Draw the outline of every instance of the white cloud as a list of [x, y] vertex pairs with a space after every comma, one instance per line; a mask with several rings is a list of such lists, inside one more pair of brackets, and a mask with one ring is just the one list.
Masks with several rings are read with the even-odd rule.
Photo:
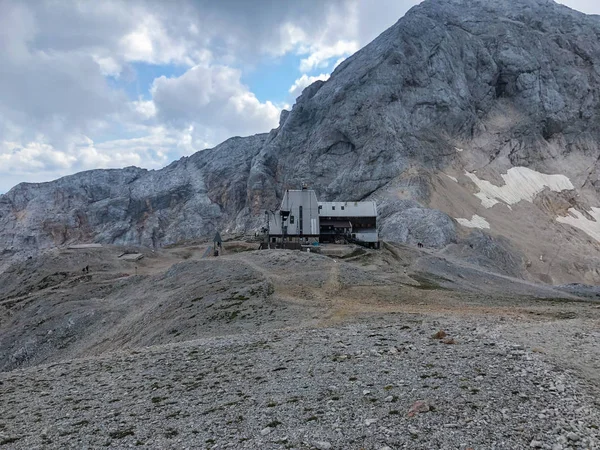
[[24, 143], [13, 141], [0, 141], [0, 192], [5, 192], [18, 182], [47, 181], [82, 170], [102, 168], [118, 168], [133, 165], [150, 169], [158, 169], [177, 159], [213, 145], [194, 135], [194, 127], [189, 127], [183, 130], [177, 130], [161, 126], [143, 128], [143, 136], [131, 138], [117, 139], [96, 143], [86, 135], [72, 135], [61, 150], [46, 142], [44, 136], [38, 136], [37, 140]]
[[132, 61], [155, 61], [154, 48], [151, 37], [149, 35], [149, 29], [143, 25], [142, 28], [131, 32], [121, 39], [121, 45], [125, 58]]
[[150, 119], [156, 116], [156, 107], [153, 101], [146, 101], [140, 100], [132, 102], [132, 106], [135, 112], [140, 115], [141, 118], [145, 120]]
[[348, 41], [340, 40], [332, 45], [321, 47], [314, 49], [307, 58], [301, 60], [300, 65], [300, 70], [303, 72], [309, 72], [316, 68], [322, 68], [327, 66], [330, 60], [330, 59], [342, 56], [347, 56], [356, 52], [359, 48], [359, 43], [356, 41]]
[[324, 81], [328, 80], [330, 76], [329, 74], [321, 74], [317, 76], [308, 76], [307, 74], [303, 74], [300, 78], [296, 79], [293, 85], [290, 87], [289, 92], [294, 98], [298, 97], [306, 87], [319, 80]]
[[110, 88], [101, 72], [98, 64], [89, 52], [73, 49], [63, 52], [37, 48], [36, 44], [40, 38], [39, 19], [23, 4], [13, 4], [6, 2], [0, 6], [0, 63], [2, 74], [2, 83], [0, 83], [0, 130], [12, 123], [14, 128], [21, 128], [23, 133], [29, 134], [25, 141], [34, 140], [35, 134], [41, 133], [59, 139], [67, 133], [85, 131], [96, 122], [103, 120], [109, 115], [118, 112], [126, 97], [120, 92]]
[[277, 125], [280, 111], [272, 102], [260, 102], [256, 97], [240, 80], [241, 74], [239, 70], [223, 66], [195, 66], [178, 78], [162, 77], [155, 79], [152, 89], [153, 99], [159, 119], [175, 126], [199, 125], [216, 130], [216, 134], [224, 138], [234, 135], [245, 135], [268, 131]]
[[[162, 167], [168, 163], [170, 154], [178, 145], [180, 141], [179, 132], [174, 132], [161, 127], [157, 127], [148, 130], [148, 134], [138, 138], [120, 139], [111, 140], [101, 143], [93, 143], [80, 149], [82, 162], [87, 168], [99, 167], [106, 168], [133, 165], [156, 169]], [[184, 156], [178, 153], [177, 157]]]
[[140, 62], [144, 62], [154, 64], [163, 64], [176, 63], [190, 66], [195, 63], [194, 57], [196, 53], [192, 51], [192, 43], [187, 41], [185, 35], [174, 36], [167, 31], [159, 19], [151, 14], [145, 13], [140, 23], [130, 32], [122, 37], [119, 42], [119, 52], [125, 61]]
[[325, 11], [320, 21], [322, 26], [311, 32], [295, 24], [288, 24], [281, 30], [285, 31], [283, 42], [287, 42], [287, 51], [295, 50], [298, 55], [308, 55], [301, 60], [299, 70], [304, 73], [308, 73], [316, 69], [322, 69], [328, 66], [333, 58], [346, 57], [356, 52], [361, 46], [359, 39], [360, 7], [360, 1], [354, 0], [349, 0], [339, 4], [329, 4], [329, 8]]
[[102, 75], [107, 76], [111, 76], [118, 77], [122, 70], [122, 65], [114, 58], [109, 56], [91, 55], [100, 68]]
[[575, 9], [588, 14], [600, 14], [600, 3], [596, 0], [558, 0], [558, 3], [561, 3], [573, 9]]
[[272, 44], [264, 43], [268, 45], [264, 49], [265, 53], [271, 54], [275, 56], [281, 56], [295, 49], [300, 45], [306, 42], [308, 38], [304, 30], [295, 24], [287, 22], [283, 24], [279, 27], [278, 45], [273, 46]]
[[64, 152], [56, 150], [50, 145], [40, 142], [30, 142], [23, 146], [15, 142], [4, 142], [0, 144], [2, 148], [2, 153], [0, 153], [0, 160], [4, 170], [17, 171], [34, 171], [47, 168], [53, 170], [58, 170], [67, 168], [76, 160]]

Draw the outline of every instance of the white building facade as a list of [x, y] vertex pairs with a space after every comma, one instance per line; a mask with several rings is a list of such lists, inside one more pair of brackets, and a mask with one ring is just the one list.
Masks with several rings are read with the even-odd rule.
[[379, 248], [379, 239], [377, 227], [377, 207], [374, 201], [354, 202], [318, 202], [315, 191], [304, 188], [300, 190], [286, 190], [280, 208], [275, 211], [267, 211], [268, 235], [269, 243], [287, 248], [295, 248], [302, 245], [315, 245], [319, 243], [352, 242]]

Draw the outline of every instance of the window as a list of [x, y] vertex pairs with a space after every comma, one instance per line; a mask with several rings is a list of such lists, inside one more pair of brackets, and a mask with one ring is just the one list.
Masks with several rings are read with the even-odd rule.
[[341, 206], [341, 210], [344, 210], [346, 208], [343, 206]]
[[293, 215], [291, 216], [290, 217], [290, 224], [294, 224], [294, 220], [295, 220]]
[[332, 206], [332, 210], [335, 210], [335, 206]]
[[276, 242], [276, 238], [272, 238], [272, 243], [275, 243]]

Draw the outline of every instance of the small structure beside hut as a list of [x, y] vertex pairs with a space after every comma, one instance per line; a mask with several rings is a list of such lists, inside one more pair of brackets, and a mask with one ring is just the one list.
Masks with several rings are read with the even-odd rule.
[[320, 229], [320, 242], [334, 242], [341, 237], [350, 241], [355, 241], [366, 244], [370, 246], [378, 248], [379, 242], [379, 238], [377, 228], [377, 207], [375, 201], [365, 201], [361, 202], [319, 202]]
[[215, 257], [219, 255], [222, 248], [222, 239], [220, 233], [217, 231], [213, 239], [213, 254]]
[[266, 211], [267, 218], [266, 241], [260, 248], [278, 248], [299, 249], [315, 247], [322, 243], [354, 243], [373, 248], [380, 248], [377, 226], [377, 207], [375, 201], [351, 202], [318, 202], [315, 191], [304, 187], [300, 190], [286, 190], [284, 194], [280, 208], [274, 211]]

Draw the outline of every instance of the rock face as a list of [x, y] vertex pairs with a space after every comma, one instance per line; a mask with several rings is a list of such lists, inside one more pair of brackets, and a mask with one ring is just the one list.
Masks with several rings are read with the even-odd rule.
[[456, 228], [452, 219], [446, 214], [441, 211], [422, 207], [418, 202], [411, 200], [388, 202], [379, 211], [380, 217], [384, 220], [381, 229], [382, 234], [392, 241], [408, 243], [414, 245], [426, 243], [428, 247], [442, 248], [456, 240]]
[[[549, 282], [600, 282], [596, 220], [600, 182], [598, 165], [600, 136], [600, 18], [579, 13], [549, 0], [426, 0], [366, 47], [342, 63], [327, 82], [318, 81], [305, 89], [291, 111], [283, 111], [279, 127], [267, 134], [229, 140], [214, 149], [200, 152], [156, 172], [132, 168], [115, 171], [90, 171], [43, 184], [21, 184], [0, 198], [0, 248], [5, 254], [74, 241], [158, 245], [212, 233], [215, 229], [244, 231], [259, 226], [264, 208], [276, 206], [283, 190], [307, 181], [323, 200], [347, 200], [375, 199], [385, 213], [381, 221], [383, 236], [407, 242], [421, 241], [427, 246], [468, 245], [470, 229], [457, 223], [489, 224], [488, 234], [507, 237], [527, 271], [522, 276]], [[527, 175], [516, 179], [531, 196], [516, 198], [486, 198], [486, 194], [514, 179], [501, 176], [516, 168], [509, 174]], [[561, 187], [546, 184], [544, 175], [563, 175]]]

